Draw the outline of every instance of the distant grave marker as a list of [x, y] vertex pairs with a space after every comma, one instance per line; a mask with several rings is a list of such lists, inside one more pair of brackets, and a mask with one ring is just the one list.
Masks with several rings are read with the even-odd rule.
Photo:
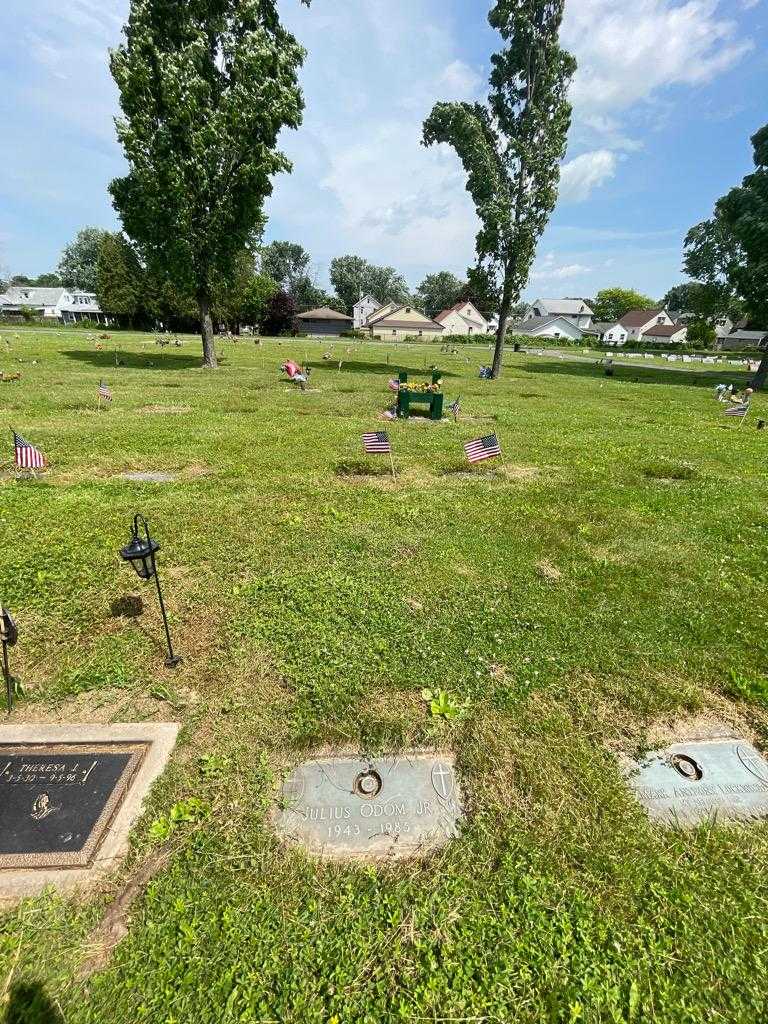
[[48, 884], [65, 889], [90, 882], [99, 874], [116, 866], [126, 849], [129, 830], [154, 779], [161, 772], [176, 741], [177, 724], [90, 726], [0, 726], [0, 899], [13, 899], [38, 893]]
[[462, 813], [460, 792], [451, 756], [432, 753], [415, 753], [369, 759], [352, 756], [326, 757], [303, 762], [286, 779], [281, 789], [279, 805], [272, 816], [277, 830], [284, 839], [301, 844], [312, 853], [330, 859], [365, 858], [369, 859], [414, 857], [431, 852], [457, 836]]
[[726, 820], [745, 821], [768, 817], [768, 762], [751, 743], [737, 738], [679, 743], [650, 753], [641, 762], [634, 765], [630, 775], [630, 785], [653, 821], [670, 824], [695, 825], [715, 817]]

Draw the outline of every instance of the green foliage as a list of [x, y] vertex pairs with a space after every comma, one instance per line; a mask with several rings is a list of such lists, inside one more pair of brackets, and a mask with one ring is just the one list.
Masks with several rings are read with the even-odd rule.
[[128, 175], [112, 182], [110, 191], [125, 228], [150, 267], [160, 266], [180, 292], [195, 295], [202, 325], [204, 360], [207, 366], [216, 366], [210, 309], [216, 282], [232, 273], [238, 257], [262, 227], [264, 201], [272, 192], [272, 176], [291, 169], [290, 161], [276, 148], [278, 135], [284, 127], [298, 128], [302, 120], [303, 100], [297, 78], [305, 52], [279, 21], [274, 0], [202, 0], [195, 4], [169, 4], [162, 0], [132, 0], [125, 42], [111, 54], [111, 70], [119, 90], [123, 116], [116, 125], [129, 167]]
[[744, 673], [732, 668], [729, 672], [729, 680], [727, 686], [727, 692], [733, 696], [754, 704], [768, 706], [768, 679], [762, 675]]
[[716, 340], [716, 333], [714, 328], [704, 320], [698, 319], [693, 321], [688, 325], [687, 334], [687, 345], [698, 348], [707, 349], [714, 347]]
[[457, 720], [466, 712], [467, 706], [466, 702], [461, 702], [448, 692], [442, 689], [433, 690], [425, 689], [421, 693], [422, 698], [428, 706], [431, 716], [449, 721]]
[[105, 313], [126, 317], [131, 324], [143, 307], [146, 297], [147, 284], [146, 276], [135, 249], [121, 232], [105, 234], [102, 238], [99, 249], [96, 271], [96, 294], [101, 308]]
[[217, 321], [235, 328], [241, 325], [260, 325], [266, 316], [270, 301], [279, 290], [276, 281], [262, 271], [257, 273], [257, 265], [253, 254], [248, 250], [243, 250], [235, 259], [233, 268], [227, 278], [215, 285], [213, 302]]
[[[462, 289], [456, 301], [471, 301], [483, 315], [495, 315], [499, 313], [501, 298], [500, 290], [495, 276], [483, 267], [470, 267], [467, 272], [467, 283]], [[509, 311], [510, 316], [515, 316], [515, 307], [513, 303]], [[524, 304], [521, 304], [520, 309], [524, 309]]]
[[394, 268], [376, 266], [357, 256], [348, 255], [332, 259], [330, 266], [330, 281], [342, 305], [341, 311], [351, 315], [352, 308], [362, 295], [371, 294], [383, 305], [390, 301], [405, 305], [412, 301], [408, 286], [404, 278]]
[[440, 312], [451, 307], [459, 302], [467, 288], [467, 283], [460, 280], [450, 271], [442, 271], [427, 276], [418, 287], [415, 294], [416, 299], [420, 307], [428, 317], [433, 318]]
[[210, 806], [199, 798], [191, 797], [175, 803], [168, 814], [155, 819], [150, 826], [149, 835], [154, 842], [163, 842], [170, 838], [180, 826], [194, 824], [201, 822], [210, 814]]
[[309, 253], [299, 244], [286, 241], [273, 241], [269, 245], [261, 247], [258, 251], [261, 272], [276, 282], [279, 287], [295, 299], [297, 290], [302, 283], [308, 280], [307, 273], [311, 257]]
[[594, 302], [590, 304], [596, 321], [615, 323], [631, 310], [656, 308], [656, 304], [653, 299], [634, 290], [620, 287], [612, 287], [600, 291], [596, 296]]
[[110, 232], [94, 227], [87, 227], [80, 230], [75, 238], [63, 251], [58, 268], [58, 275], [65, 287], [90, 292], [96, 292], [98, 283], [98, 259], [102, 243]]
[[455, 148], [468, 175], [468, 187], [482, 225], [476, 241], [478, 264], [489, 276], [502, 279], [499, 331], [494, 359], [494, 378], [500, 375], [503, 346], [509, 312], [527, 282], [538, 242], [554, 208], [572, 112], [566, 93], [576, 68], [575, 60], [559, 46], [559, 34], [565, 0], [498, 0], [491, 9], [489, 22], [509, 45], [493, 57], [488, 105], [464, 103], [437, 103], [424, 126], [424, 144], [447, 143]]

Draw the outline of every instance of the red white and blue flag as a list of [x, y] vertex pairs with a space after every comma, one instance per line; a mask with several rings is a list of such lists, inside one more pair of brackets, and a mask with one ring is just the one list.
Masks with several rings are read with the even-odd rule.
[[472, 464], [487, 460], [501, 455], [500, 445], [496, 433], [465, 443], [464, 448], [468, 461]]
[[113, 398], [111, 390], [104, 380], [102, 380], [99, 385], [98, 391], [99, 399], [103, 399], [104, 401], [111, 402]]
[[47, 460], [40, 450], [28, 442], [13, 430], [14, 445], [15, 451], [15, 464], [18, 469], [38, 469], [45, 468], [47, 464]]
[[373, 454], [391, 454], [392, 450], [391, 444], [387, 432], [377, 432], [365, 433], [363, 436], [363, 441], [365, 452]]
[[388, 386], [391, 391], [398, 393], [401, 387], [399, 379], [389, 379]]
[[725, 410], [725, 415], [730, 416], [743, 418], [749, 413], [749, 405], [739, 405], [731, 407]]

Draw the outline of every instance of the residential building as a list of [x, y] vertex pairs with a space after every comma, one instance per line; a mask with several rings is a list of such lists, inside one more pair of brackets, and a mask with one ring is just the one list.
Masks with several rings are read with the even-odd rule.
[[524, 319], [555, 317], [565, 317], [580, 328], [590, 328], [594, 315], [593, 311], [582, 299], [537, 299], [526, 311]]
[[296, 320], [300, 330], [309, 335], [318, 336], [339, 336], [352, 328], [353, 318], [328, 307], [322, 307], [296, 315]]
[[565, 340], [580, 341], [584, 335], [582, 329], [575, 324], [569, 317], [543, 317], [533, 316], [510, 326], [508, 334], [513, 335], [521, 335], [535, 337], [561, 338]]
[[353, 326], [355, 330], [359, 330], [363, 328], [369, 318], [382, 309], [382, 304], [372, 295], [369, 294], [360, 298], [353, 308]]
[[687, 341], [688, 327], [682, 324], [657, 324], [650, 327], [643, 333], [642, 340], [649, 344], [683, 344]]
[[768, 332], [751, 330], [736, 329], [726, 337], [719, 340], [718, 347], [722, 350], [735, 351], [749, 349], [755, 350], [768, 348]]
[[19, 285], [10, 287], [6, 293], [0, 295], [0, 312], [15, 319], [23, 316], [23, 310], [31, 310], [34, 316], [51, 322], [70, 323], [85, 320], [92, 320], [99, 323], [108, 323], [107, 318], [100, 307], [95, 294], [58, 287], [53, 288]]
[[604, 336], [604, 341], [608, 344], [623, 345], [628, 341], [639, 341], [651, 327], [663, 325], [671, 326], [673, 321], [665, 309], [647, 309], [643, 310], [633, 310], [624, 315]]
[[456, 335], [460, 336], [475, 335], [487, 335], [489, 328], [489, 323], [471, 302], [461, 302], [448, 309], [444, 310], [436, 315], [435, 321], [442, 324], [444, 328], [444, 336]]
[[442, 336], [444, 329], [442, 324], [430, 319], [413, 307], [409, 306], [398, 306], [390, 303], [379, 311], [369, 318], [364, 327], [372, 337], [396, 340], [411, 336], [432, 338]]

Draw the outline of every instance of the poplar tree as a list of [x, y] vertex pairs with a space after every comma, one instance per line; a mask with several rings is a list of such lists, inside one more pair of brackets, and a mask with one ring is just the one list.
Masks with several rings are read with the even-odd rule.
[[498, 332], [492, 372], [497, 379], [501, 372], [504, 342], [510, 313], [527, 281], [540, 237], [556, 204], [562, 162], [572, 115], [566, 92], [576, 69], [575, 59], [560, 47], [559, 36], [565, 0], [498, 0], [490, 10], [489, 21], [508, 45], [492, 58], [488, 103], [437, 103], [424, 126], [424, 144], [448, 143], [456, 150], [468, 175], [468, 187], [482, 225], [477, 237], [477, 267], [500, 280], [501, 292]]
[[275, 0], [132, 0], [124, 41], [111, 55], [111, 71], [119, 90], [122, 115], [115, 124], [128, 164], [127, 176], [112, 181], [110, 192], [125, 229], [152, 271], [165, 273], [177, 289], [195, 295], [201, 326], [204, 366], [216, 368], [211, 311], [215, 283], [232, 275], [238, 255], [254, 245], [263, 224], [263, 203], [272, 191], [272, 176], [292, 170], [290, 161], [277, 148], [277, 136], [283, 127], [298, 128], [303, 116], [303, 99], [297, 77], [306, 52], [280, 22]]

